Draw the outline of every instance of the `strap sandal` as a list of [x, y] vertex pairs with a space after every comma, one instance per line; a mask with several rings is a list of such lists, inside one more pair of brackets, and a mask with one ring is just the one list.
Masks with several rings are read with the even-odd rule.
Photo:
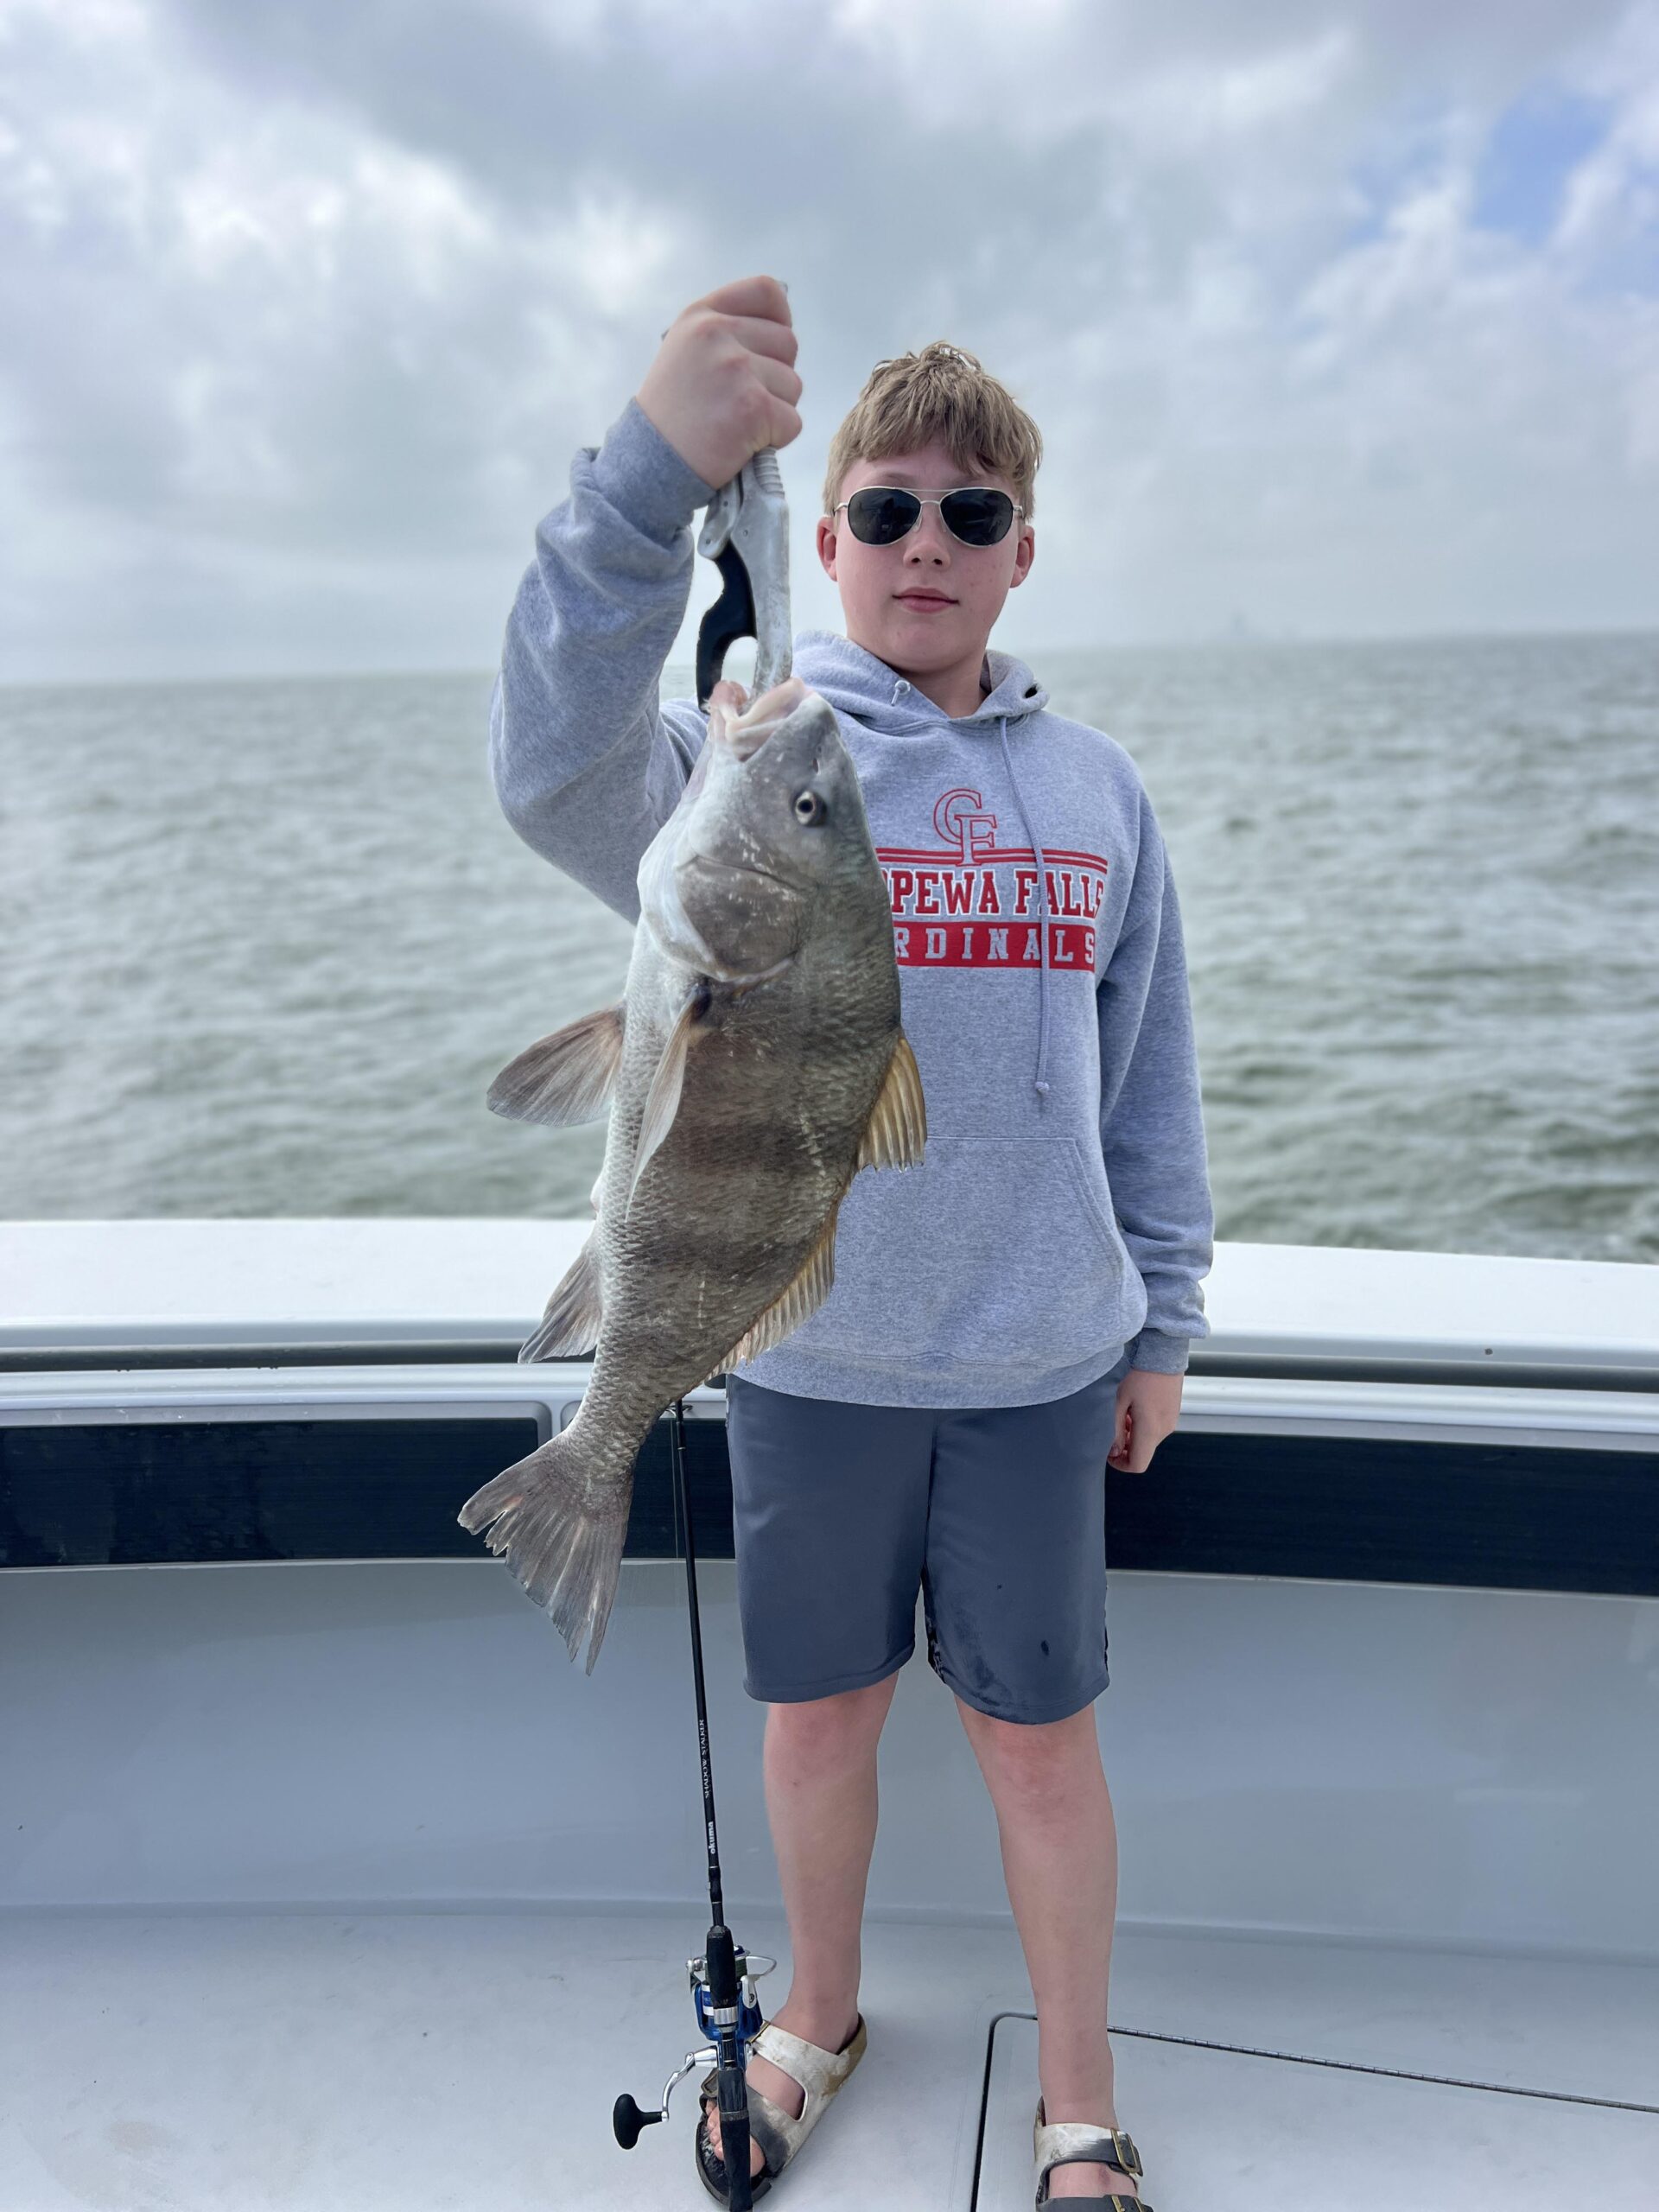
[[1088, 2123], [1045, 2123], [1043, 2101], [1037, 2104], [1033, 2140], [1037, 2171], [1034, 2202], [1039, 2208], [1054, 2202], [1091, 2204], [1110, 2208], [1110, 2212], [1153, 2212], [1153, 2207], [1141, 2196], [1116, 2193], [1068, 2199], [1051, 2199], [1047, 2176], [1059, 2165], [1079, 2163], [1103, 2163], [1130, 2176], [1138, 2182], [1142, 2173], [1141, 2161], [1130, 2137], [1120, 2129]]
[[[770, 2023], [765, 2023], [750, 2042], [750, 2056], [766, 2058], [801, 2085], [805, 2096], [800, 2117], [792, 2116], [752, 2084], [747, 2091], [752, 2141], [760, 2147], [765, 2164], [752, 2183], [752, 2196], [758, 2200], [794, 2159], [829, 2104], [863, 2056], [868, 2043], [866, 2024], [861, 2013], [851, 2039], [841, 2052], [830, 2052]], [[709, 2141], [709, 2113], [718, 2102], [718, 2073], [712, 2069], [700, 2084], [700, 2113], [695, 2144], [698, 2175], [709, 2194], [722, 2204], [729, 2201], [729, 2183], [725, 2164]]]

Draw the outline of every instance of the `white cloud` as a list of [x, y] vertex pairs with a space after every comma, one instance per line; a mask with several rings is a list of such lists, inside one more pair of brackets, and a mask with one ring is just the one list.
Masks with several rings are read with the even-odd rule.
[[[975, 347], [1038, 416], [1049, 454], [1038, 489], [1039, 563], [1002, 631], [1014, 645], [1211, 632], [1242, 613], [1263, 628], [1312, 632], [1651, 621], [1659, 551], [1659, 3], [1495, 0], [1454, 10], [1421, 0], [1268, 0], [1246, 16], [1217, 0], [1153, 11], [964, 0], [796, 11], [739, 0], [690, 16], [663, 0], [556, 8], [531, 0], [341, 12], [332, 0], [249, 10], [238, 0], [0, 0], [0, 495], [13, 522], [0, 555], [1, 676], [489, 663], [540, 514], [563, 495], [570, 454], [618, 413], [677, 307], [728, 276], [766, 267], [791, 280], [807, 429], [785, 462], [804, 542], [830, 434], [874, 359], [942, 334]], [[1605, 120], [1595, 141], [1538, 185], [1551, 219], [1495, 228], [1482, 204], [1482, 162], [1505, 114], [1539, 92], [1570, 93]], [[798, 620], [836, 624], [839, 605], [798, 544]]]
[[1554, 244], [1567, 253], [1586, 251], [1611, 239], [1630, 238], [1647, 257], [1650, 283], [1659, 267], [1659, 7], [1633, 9], [1605, 50], [1586, 56], [1577, 73], [1582, 89], [1600, 94], [1613, 105], [1614, 118], [1599, 148], [1579, 166], [1569, 182]]

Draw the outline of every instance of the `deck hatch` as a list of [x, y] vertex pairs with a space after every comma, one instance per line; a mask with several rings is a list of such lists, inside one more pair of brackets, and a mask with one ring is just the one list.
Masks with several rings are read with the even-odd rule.
[[[1117, 2124], [1132, 2137], [1146, 2170], [1141, 2192], [1149, 2204], [1240, 2204], [1261, 2196], [1289, 2212], [1389, 2212], [1400, 2202], [1400, 2145], [1433, 2181], [1435, 2202], [1469, 2207], [1539, 2202], [1633, 2207], [1643, 2202], [1659, 2151], [1659, 2107], [1499, 2083], [1459, 2081], [1295, 2054], [1258, 2051], [1112, 2027]], [[1029, 2212], [1033, 2171], [1032, 2130], [1037, 2090], [1037, 2022], [1030, 2013], [1003, 2012], [991, 2023], [969, 2212]]]

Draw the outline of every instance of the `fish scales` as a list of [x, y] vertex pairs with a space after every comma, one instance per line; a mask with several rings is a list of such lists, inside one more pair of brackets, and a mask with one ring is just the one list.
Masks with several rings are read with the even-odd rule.
[[709, 734], [677, 808], [640, 863], [640, 919], [622, 1005], [541, 1040], [504, 1070], [489, 1094], [496, 1110], [558, 1124], [610, 1110], [595, 1228], [520, 1359], [594, 1354], [591, 1380], [571, 1427], [476, 1491], [458, 1516], [498, 1553], [592, 1669], [614, 1596], [639, 1446], [664, 1408], [718, 1370], [782, 1339], [830, 1291], [836, 1207], [859, 1168], [919, 1162], [926, 1128], [919, 1075], [903, 1031], [891, 913], [853, 767], [828, 704], [791, 679], [744, 709], [735, 686], [720, 685], [710, 702]]
[[[707, 1186], [707, 1141], [700, 1130], [695, 1141], [676, 1147], [672, 1133], [645, 1172], [626, 1229], [616, 1236], [620, 1249], [606, 1276], [606, 1316], [616, 1316], [599, 1357], [631, 1374], [641, 1416], [647, 1422], [662, 1408], [652, 1402], [664, 1390], [669, 1402], [700, 1383], [759, 1313], [782, 1294], [806, 1261], [830, 1205], [840, 1196], [840, 1181], [821, 1172], [798, 1136], [788, 1147], [793, 1169], [743, 1173], [741, 1218], [718, 1221], [704, 1204], [684, 1208], [683, 1197]], [[697, 1111], [690, 1070], [677, 1125]], [[849, 1160], [858, 1139], [855, 1128], [842, 1146], [824, 1148]], [[734, 1147], [744, 1142], [744, 1124], [733, 1122], [727, 1133]], [[868, 1087], [871, 1103], [881, 1077], [879, 1068]], [[594, 1382], [609, 1379], [595, 1361]], [[704, 1297], [701, 1320], [696, 1311], [699, 1287]]]
[[[605, 1304], [616, 1332], [600, 1351], [637, 1376], [641, 1405], [666, 1389], [666, 1402], [702, 1382], [751, 1320], [794, 1280], [843, 1187], [893, 1051], [899, 1009], [895, 965], [891, 995], [858, 987], [862, 964], [804, 957], [761, 992], [714, 998], [691, 1042], [679, 1113], [623, 1217], [639, 1120], [632, 1114], [613, 1170], [608, 1164], [600, 1219], [612, 1230]], [[662, 1050], [654, 1035], [641, 1052], [645, 1085]], [[809, 1116], [812, 1136], [804, 1135], [795, 1108], [798, 1098]], [[705, 1291], [704, 1321], [696, 1319], [697, 1287]], [[727, 1186], [720, 1204], [713, 1202], [715, 1178]]]

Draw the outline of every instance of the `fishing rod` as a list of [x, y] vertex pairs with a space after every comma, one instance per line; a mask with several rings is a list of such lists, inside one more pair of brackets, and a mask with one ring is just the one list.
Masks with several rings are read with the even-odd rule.
[[671, 1439], [677, 1537], [685, 1564], [710, 1915], [703, 1955], [687, 1961], [698, 2030], [709, 2042], [687, 2056], [665, 2084], [660, 2108], [641, 2108], [630, 2094], [617, 2097], [613, 2113], [613, 2133], [621, 2148], [632, 2150], [643, 2128], [666, 2119], [673, 2088], [698, 2066], [714, 2064], [717, 2070], [721, 2150], [733, 2212], [749, 2212], [753, 2203], [747, 2081], [747, 2047], [763, 2023], [754, 1981], [777, 1963], [762, 1954], [750, 1955], [736, 1944], [724, 1916], [690, 1492], [685, 1465], [683, 1399], [677, 1398], [672, 1409]]
[[[615, 2100], [613, 2133], [624, 2150], [635, 2148], [641, 2129], [666, 2119], [673, 2088], [695, 2068], [713, 2063], [717, 2069], [721, 2147], [732, 2212], [751, 2212], [750, 2130], [747, 2089], [748, 2045], [764, 2023], [754, 1984], [777, 1961], [739, 1948], [724, 1918], [690, 1503], [685, 1468], [683, 1398], [675, 1399], [671, 1438], [677, 1537], [685, 1563], [710, 1912], [703, 1955], [687, 1961], [698, 2029], [708, 2044], [688, 2056], [665, 2084], [659, 2108], [643, 2108], [626, 2093]], [[722, 591], [700, 620], [696, 664], [696, 703], [706, 709], [732, 644], [748, 637], [757, 644], [752, 695], [755, 699], [791, 674], [792, 659], [786, 504], [777, 450], [770, 446], [760, 449], [709, 502], [697, 551], [716, 563]]]

